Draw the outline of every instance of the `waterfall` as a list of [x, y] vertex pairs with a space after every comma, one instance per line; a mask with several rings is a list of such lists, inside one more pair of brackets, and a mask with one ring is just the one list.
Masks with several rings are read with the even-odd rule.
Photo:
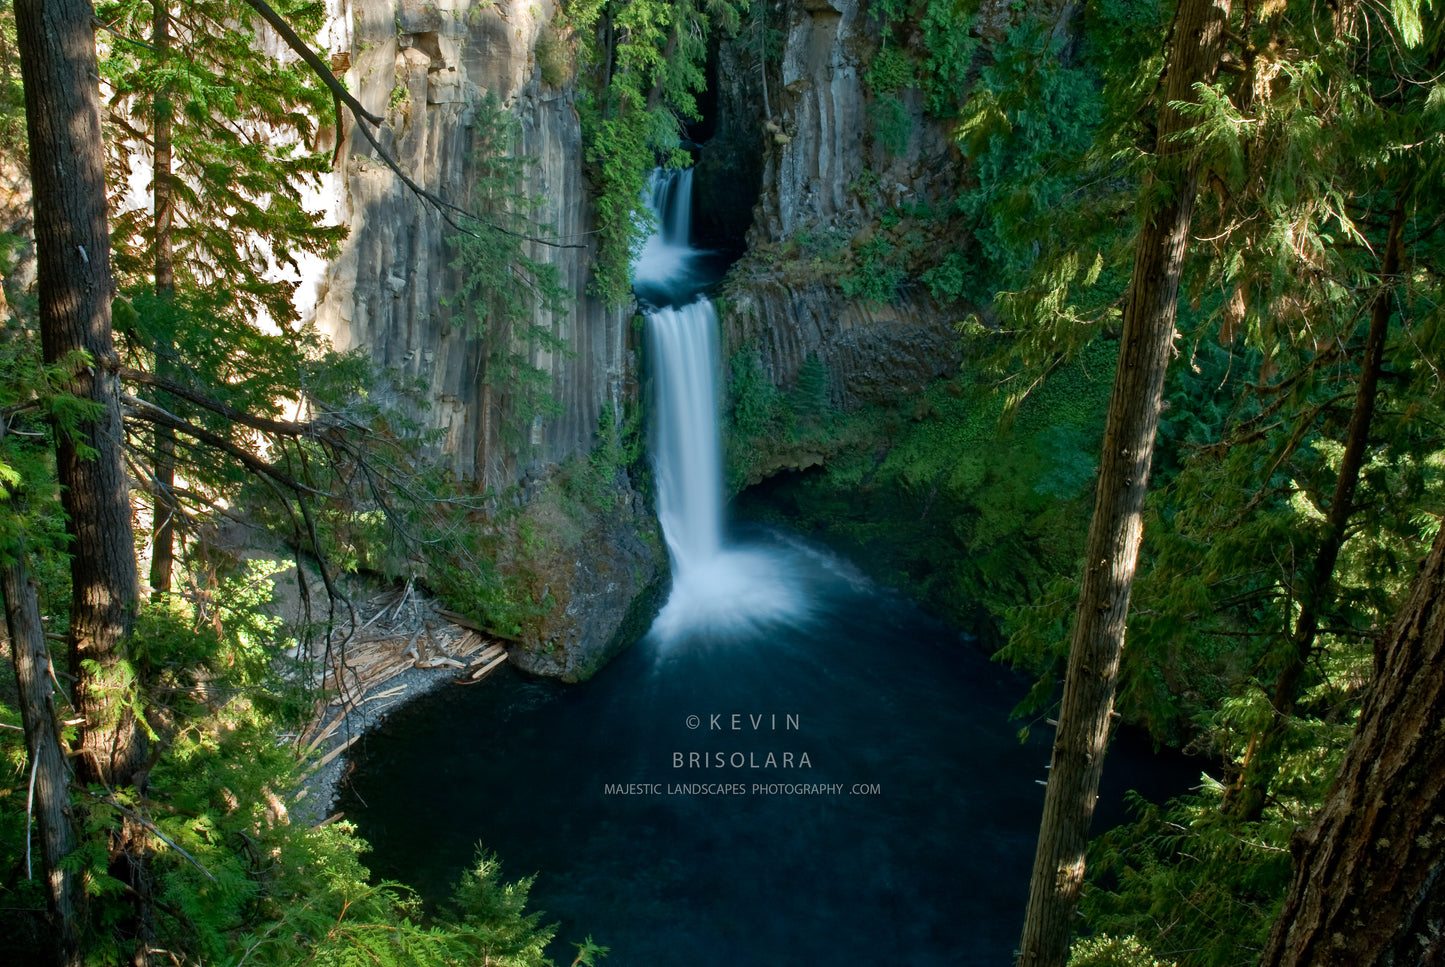
[[654, 462], [658, 496], [658, 513], [671, 556], [674, 575], [693, 570], [716, 556], [722, 549], [722, 479], [716, 407], [716, 318], [711, 304], [705, 298], [680, 308], [664, 308], [653, 311], [648, 318], [649, 345], [655, 370]]
[[647, 196], [657, 226], [633, 262], [634, 290], [647, 313], [647, 333], [654, 375], [653, 461], [658, 493], [658, 512], [671, 561], [673, 590], [652, 631], [668, 639], [689, 631], [747, 630], [761, 624], [807, 616], [807, 601], [777, 551], [729, 544], [723, 537], [723, 492], [717, 405], [719, 360], [716, 315], [710, 302], [700, 295], [699, 252], [690, 246], [691, 169], [654, 171]]
[[700, 252], [690, 246], [692, 188], [693, 171], [689, 169], [655, 169], [650, 178], [646, 198], [654, 219], [654, 229], [633, 261], [633, 289], [643, 306], [663, 307], [696, 300], [702, 281], [697, 271]]

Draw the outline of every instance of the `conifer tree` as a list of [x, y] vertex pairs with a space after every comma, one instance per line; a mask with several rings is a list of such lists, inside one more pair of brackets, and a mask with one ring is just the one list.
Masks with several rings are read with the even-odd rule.
[[16, 4], [25, 92], [36, 230], [40, 321], [45, 362], [68, 366], [67, 389], [78, 403], [57, 421], [57, 473], [72, 540], [70, 552], [73, 590], [69, 636], [71, 663], [77, 674], [76, 707], [85, 719], [77, 768], [80, 778], [114, 787], [140, 780], [147, 745], [132, 700], [134, 683], [125, 659], [124, 642], [134, 616], [138, 594], [127, 485], [121, 450], [119, 363], [111, 335], [112, 282], [94, 37], [88, 0], [63, 4]]
[[[89, 0], [22, 2], [14, 5], [24, 84], [38, 269], [39, 317], [45, 363], [63, 373], [65, 395], [51, 405], [55, 423], [56, 469], [67, 525], [72, 592], [67, 643], [75, 679], [73, 703], [81, 721], [75, 767], [78, 780], [114, 791], [145, 787], [147, 740], [137, 707], [136, 685], [127, 650], [139, 589], [130, 518], [129, 490], [123, 466], [118, 360], [111, 337], [111, 273], [95, 38]], [[51, 829], [45, 838], [52, 911], [57, 918], [55, 958], [61, 964], [74, 962], [76, 932], [64, 899], [69, 891], [59, 870], [65, 845], [63, 831]], [[12, 639], [19, 667], [34, 661], [34, 629], [23, 572], [12, 570], [7, 576], [7, 621], [20, 634]], [[137, 829], [127, 823], [118, 834], [112, 850], [114, 872], [140, 896], [144, 893], [144, 849]], [[29, 724], [35, 767], [58, 751], [40, 746], [55, 734], [42, 720]], [[24, 710], [31, 716], [49, 713], [31, 688]]]
[[[6, 545], [0, 553], [0, 596], [3, 600], [31, 776], [30, 795], [40, 836], [42, 874], [45, 884], [52, 963], [66, 967], [79, 962], [78, 907], [80, 901], [79, 878], [66, 862], [75, 847], [76, 837], [70, 814], [69, 778], [60, 728], [61, 715], [49, 670], [51, 661], [43, 627], [36, 584], [28, 565], [29, 553], [23, 523], [6, 536]], [[22, 493], [8, 480], [0, 499], [13, 503], [23, 499]], [[19, 522], [21, 515], [12, 505], [12, 522]]]
[[481, 371], [482, 393], [476, 464], [485, 487], [507, 478], [500, 465], [525, 452], [527, 434], [537, 416], [548, 413], [554, 403], [547, 391], [548, 373], [533, 363], [534, 351], [565, 352], [565, 343], [547, 323], [565, 311], [568, 299], [554, 265], [531, 257], [523, 244], [533, 228], [528, 216], [538, 203], [520, 190], [529, 160], [513, 156], [517, 122], [490, 93], [473, 107], [470, 211], [475, 217], [467, 231], [457, 231], [448, 239], [454, 254], [451, 266], [459, 274], [455, 294], [447, 300], [481, 342], [483, 355]]
[[[167, 380], [180, 379], [250, 409], [265, 402], [267, 380], [277, 396], [300, 375], [300, 358], [308, 350], [291, 299], [297, 267], [299, 254], [326, 252], [344, 232], [304, 206], [304, 191], [330, 163], [318, 121], [331, 107], [331, 97], [306, 65], [282, 62], [265, 51], [259, 19], [245, 3], [220, 0], [170, 5], [166, 0], [111, 0], [99, 10], [121, 37], [149, 36], [150, 44], [115, 42], [103, 68], [113, 91], [110, 104], [112, 184], [117, 185], [113, 234], [122, 286], [138, 311], [125, 332], [133, 364]], [[154, 506], [150, 582], [154, 594], [163, 595], [170, 589], [176, 525], [185, 515], [175, 493], [176, 440], [172, 429], [156, 426], [148, 482]], [[148, 156], [151, 170], [149, 209], [124, 205], [124, 192], [138, 159]], [[318, 27], [321, 6], [303, 1], [282, 6], [280, 13], [302, 31]], [[165, 409], [192, 414], [185, 401], [156, 390], [151, 400]], [[191, 478], [212, 475], [187, 452]], [[262, 332], [266, 322], [281, 329], [279, 336]]]
[[1185, 334], [1192, 367], [1176, 367], [1168, 432], [1179, 443], [1164, 491], [1152, 497], [1147, 575], [1136, 591], [1122, 701], [1127, 714], [1148, 722], [1158, 735], [1225, 755], [1227, 775], [1164, 810], [1147, 810], [1133, 831], [1111, 837], [1111, 865], [1086, 906], [1094, 928], [1142, 939], [1183, 965], [1226, 964], [1257, 958], [1288, 880], [1289, 831], [1309, 820], [1337, 769], [1369, 669], [1369, 644], [1400, 605], [1405, 569], [1437, 526], [1440, 504], [1438, 379], [1440, 363], [1438, 218], [1441, 153], [1438, 93], [1439, 27], [1409, 4], [1341, 11], [1290, 3], [1264, 17], [1247, 10], [1226, 62], [1235, 83], [1209, 91], [1193, 111], [1204, 160], [1195, 263], [1188, 270], [1196, 330]]
[[1165, 370], [1172, 350], [1178, 292], [1197, 187], [1197, 156], [1181, 139], [1191, 124], [1179, 105], [1196, 99], [1195, 85], [1211, 80], [1219, 59], [1230, 10], [1228, 0], [1181, 0], [1176, 16], [1155, 145], [1155, 165], [1140, 192], [1140, 231], [1120, 342], [1120, 355], [1108, 412], [1094, 513], [1085, 550], [1084, 568], [1020, 950], [1018, 967], [1061, 967], [1065, 962], [1084, 875], [1084, 855], [1107, 742], [1130, 596], [1142, 532], [1144, 502], [1161, 405]]
[[1442, 528], [1413, 585], [1410, 596], [1376, 652], [1375, 675], [1343, 767], [1315, 821], [1292, 845], [1296, 855], [1295, 876], [1260, 963], [1262, 967], [1389, 967], [1438, 963], [1445, 950], [1445, 736], [1438, 723], [1445, 701], [1445, 532]]

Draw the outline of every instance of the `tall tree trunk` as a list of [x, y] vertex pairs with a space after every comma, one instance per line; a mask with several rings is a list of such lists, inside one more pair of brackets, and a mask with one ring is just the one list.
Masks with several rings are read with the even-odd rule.
[[[153, 105], [154, 286], [157, 297], [165, 302], [173, 299], [175, 291], [172, 227], [174, 211], [172, 145], [172, 104], [169, 89], [164, 86], [156, 93]], [[155, 487], [153, 504], [152, 549], [149, 578], [152, 596], [159, 599], [171, 591], [175, 537], [175, 507], [172, 495], [175, 477], [175, 432], [169, 428], [156, 426], [154, 430], [153, 474]], [[163, 66], [170, 51], [170, 19], [166, 0], [153, 0], [152, 44]], [[163, 378], [172, 377], [174, 369], [171, 356], [173, 345], [168, 333], [156, 347], [156, 374]], [[167, 399], [163, 394], [158, 404], [166, 407]]]
[[1086, 546], [1084, 570], [1019, 956], [1018, 967], [1063, 967], [1083, 882], [1088, 833], [1101, 775], [1123, 643], [1127, 611], [1142, 532], [1142, 515], [1162, 398], [1163, 379], [1172, 348], [1179, 283], [1197, 187], [1197, 172], [1192, 153], [1176, 140], [1190, 123], [1171, 103], [1195, 100], [1192, 84], [1211, 79], [1219, 60], [1231, 0], [1181, 0], [1176, 16], [1158, 128], [1155, 171], [1141, 189], [1143, 216], [1125, 314], [1119, 357], [1108, 413], [1094, 512]]
[[1296, 856], [1294, 880], [1260, 963], [1262, 967], [1409, 967], [1445, 964], [1445, 745], [1440, 709], [1445, 708], [1445, 532], [1442, 528], [1411, 590], [1408, 600], [1376, 651], [1375, 676], [1340, 774], [1311, 827], [1292, 844]]
[[89, 0], [15, 0], [16, 20], [23, 74], [35, 217], [40, 324], [45, 362], [73, 361], [80, 352], [89, 356], [89, 365], [73, 365], [67, 391], [99, 408], [98, 416], [57, 428], [57, 471], [70, 539], [72, 594], [69, 633], [70, 665], [78, 679], [74, 703], [84, 720], [77, 772], [81, 781], [117, 786], [135, 781], [145, 759], [145, 740], [131, 700], [134, 688], [124, 662], [124, 646], [139, 595], [127, 479], [123, 468], [118, 366], [111, 333], [111, 276], [93, 12]]
[[[67, 391], [96, 407], [97, 414], [56, 426], [57, 477], [67, 521], [72, 591], [68, 637], [70, 667], [76, 678], [73, 701], [81, 719], [76, 779], [108, 787], [144, 786], [145, 734], [137, 717], [136, 684], [124, 651], [139, 595], [128, 484], [123, 468], [118, 359], [112, 343], [111, 312], [114, 284], [111, 274], [93, 10], [89, 0], [17, 0], [14, 4], [23, 78], [35, 224], [39, 312], [44, 360], [69, 366]], [[149, 907], [143, 830], [128, 819], [112, 842], [112, 874], [132, 888], [137, 899], [132, 963], [147, 964]]]
[[1346, 435], [1346, 443], [1322, 537], [1307, 580], [1297, 595], [1300, 608], [1285, 663], [1271, 693], [1276, 716], [1251, 744], [1251, 753], [1239, 781], [1238, 794], [1228, 806], [1245, 820], [1258, 821], [1266, 803], [1270, 776], [1298, 701], [1300, 682], [1314, 653], [1321, 612], [1329, 602], [1334, 570], [1354, 508], [1353, 499], [1365, 460], [1394, 297], [1394, 288], [1400, 269], [1405, 218], [1404, 197], [1402, 193], [1391, 216], [1378, 289], [1375, 293], [1355, 401]]
[[36, 587], [27, 572], [23, 547], [13, 550], [14, 562], [0, 569], [0, 582], [29, 758], [35, 822], [38, 827], [54, 963], [63, 967], [80, 965], [77, 911], [79, 878], [64, 868], [63, 861], [74, 850], [75, 838], [70, 813], [70, 800], [65, 758], [54, 702], [49, 655], [40, 618]]

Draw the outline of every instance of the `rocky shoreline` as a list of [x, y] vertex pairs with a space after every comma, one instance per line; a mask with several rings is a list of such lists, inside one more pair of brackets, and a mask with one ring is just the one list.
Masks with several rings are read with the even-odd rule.
[[335, 821], [334, 804], [349, 768], [347, 750], [400, 706], [451, 683], [477, 683], [508, 660], [505, 645], [487, 636], [464, 617], [444, 610], [408, 588], [384, 593], [357, 607], [345, 630], [332, 633], [330, 646], [324, 641], [313, 644], [314, 684], [323, 694], [304, 730], [284, 737], [308, 764], [292, 799], [293, 819], [313, 824]]

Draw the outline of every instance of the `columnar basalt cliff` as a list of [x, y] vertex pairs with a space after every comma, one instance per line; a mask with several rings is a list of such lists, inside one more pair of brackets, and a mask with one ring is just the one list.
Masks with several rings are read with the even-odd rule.
[[627, 313], [604, 306], [587, 294], [591, 216], [582, 175], [580, 127], [570, 82], [556, 88], [542, 79], [534, 52], [555, 10], [555, 3], [363, 0], [354, 5], [346, 81], [369, 109], [388, 118], [381, 140], [411, 179], [437, 196], [465, 207], [469, 189], [471, 126], [478, 101], [489, 93], [511, 108], [522, 124], [515, 153], [531, 160], [523, 192], [543, 200], [535, 215], [540, 235], [554, 236], [561, 247], [532, 243], [532, 256], [555, 264], [574, 303], [564, 315], [539, 310], [537, 321], [567, 341], [567, 353], [533, 355], [534, 364], [547, 371], [563, 413], [523, 429], [525, 454], [502, 442], [497, 422], [507, 417], [488, 396], [480, 343], [447, 304], [456, 287], [447, 236], [454, 233], [438, 211], [417, 198], [354, 130], [348, 137], [341, 212], [352, 232], [327, 275], [316, 312], [316, 323], [342, 348], [367, 346], [378, 362], [430, 383], [434, 401], [428, 420], [446, 433], [440, 450], [457, 474], [500, 488], [591, 447], [604, 405], [621, 413], [630, 374]]
[[[495, 94], [521, 122], [517, 154], [531, 160], [526, 191], [543, 199], [536, 216], [566, 248], [532, 244], [532, 254], [554, 264], [575, 301], [567, 314], [538, 312], [535, 320], [566, 340], [568, 353], [533, 353], [534, 363], [548, 372], [561, 412], [503, 434], [504, 411], [486, 377], [482, 344], [447, 303], [457, 286], [444, 218], [417, 198], [353, 130], [347, 139], [339, 209], [352, 232], [321, 286], [315, 320], [340, 348], [366, 347], [377, 361], [431, 386], [430, 424], [444, 432], [439, 454], [458, 475], [499, 490], [516, 485], [524, 501], [537, 492], [560, 464], [591, 449], [601, 413], [620, 414], [638, 395], [629, 312], [608, 309], [589, 295], [592, 213], [584, 178], [573, 64], [539, 66], [539, 43], [567, 45], [550, 31], [556, 1], [478, 3], [467, 0], [358, 0], [343, 32], [345, 80], [369, 109], [388, 117], [382, 140], [413, 181], [445, 198], [462, 202], [468, 196], [470, 125], [481, 97]], [[747, 32], [720, 41], [713, 66], [715, 111], [698, 154], [696, 223], [703, 245], [749, 250], [729, 280], [724, 326], [727, 351], [751, 347], [772, 383], [788, 388], [810, 356], [824, 363], [834, 405], [886, 404], [957, 368], [954, 315], [935, 304], [921, 285], [901, 285], [886, 299], [846, 298], [835, 273], [798, 274], [768, 257], [805, 233], [824, 234], [850, 246], [864, 244], [885, 210], [951, 192], [958, 169], [947, 136], [914, 99], [906, 103], [912, 132], [904, 150], [872, 143], [864, 65], [880, 42], [860, 0], [786, 0], [767, 9], [772, 28], [783, 28], [781, 51], [774, 41], [766, 74], [757, 67], [760, 50]], [[558, 545], [552, 559], [526, 561], [527, 576], [551, 602], [550, 615], [526, 631], [522, 665], [568, 678], [587, 674], [638, 618], [631, 606], [664, 568], [650, 508], [630, 497], [613, 501], [612, 517], [594, 521]], [[618, 539], [627, 528], [649, 534], [642, 542]]]
[[[630, 312], [605, 306], [589, 295], [591, 210], [583, 177], [581, 136], [574, 89], [564, 54], [545, 80], [538, 64], [539, 39], [558, 45], [550, 33], [554, 1], [355, 0], [350, 20], [333, 26], [342, 48], [332, 60], [368, 109], [387, 118], [380, 140], [415, 184], [462, 207], [470, 194], [472, 125], [481, 99], [490, 94], [511, 110], [521, 126], [514, 153], [529, 161], [522, 192], [542, 202], [534, 214], [539, 233], [557, 244], [529, 243], [530, 256], [553, 264], [572, 301], [566, 312], [535, 311], [534, 321], [566, 342], [564, 352], [529, 349], [531, 363], [550, 375], [549, 391], [561, 411], [520, 425], [502, 401], [506, 389], [487, 370], [483, 342], [449, 303], [458, 285], [449, 238], [455, 231], [436, 208], [420, 201], [353, 127], [346, 137], [335, 205], [351, 232], [320, 286], [314, 320], [339, 349], [366, 348], [376, 362], [429, 387], [430, 406], [423, 419], [442, 433], [437, 455], [456, 475], [528, 503], [561, 464], [592, 450], [603, 413], [619, 419], [637, 395], [629, 336]], [[625, 493], [605, 513], [590, 515], [550, 549], [556, 560], [500, 561], [500, 569], [526, 571], [525, 584], [542, 571], [549, 613], [530, 625], [513, 657], [521, 666], [568, 677], [583, 675], [619, 646], [631, 603], [666, 572], [651, 508]], [[608, 539], [620, 531], [647, 536], [627, 541]]]
[[[788, 389], [809, 356], [818, 358], [828, 370], [832, 402], [839, 407], [891, 402], [956, 369], [960, 359], [954, 313], [936, 303], [923, 286], [904, 284], [884, 300], [849, 298], [840, 290], [837, 263], [801, 267], [806, 258], [782, 253], [781, 248], [804, 237], [836, 239], [838, 245], [856, 247], [872, 237], [881, 213], [914, 202], [934, 202], [956, 190], [959, 167], [956, 153], [942, 125], [925, 116], [916, 91], [904, 98], [910, 132], [905, 148], [891, 151], [873, 142], [865, 66], [880, 40], [861, 0], [785, 0], [774, 17], [784, 29], [781, 57], [764, 73], [756, 68], [756, 49], [743, 38], [720, 54], [720, 61], [741, 66], [720, 71], [718, 132], [750, 131], [762, 158], [754, 217], [747, 236], [749, 255], [733, 271], [725, 327], [729, 347], [756, 350], [771, 382]], [[703, 146], [699, 175], [705, 197], [709, 173], [711, 145]], [[744, 140], [735, 132], [728, 144]]]

